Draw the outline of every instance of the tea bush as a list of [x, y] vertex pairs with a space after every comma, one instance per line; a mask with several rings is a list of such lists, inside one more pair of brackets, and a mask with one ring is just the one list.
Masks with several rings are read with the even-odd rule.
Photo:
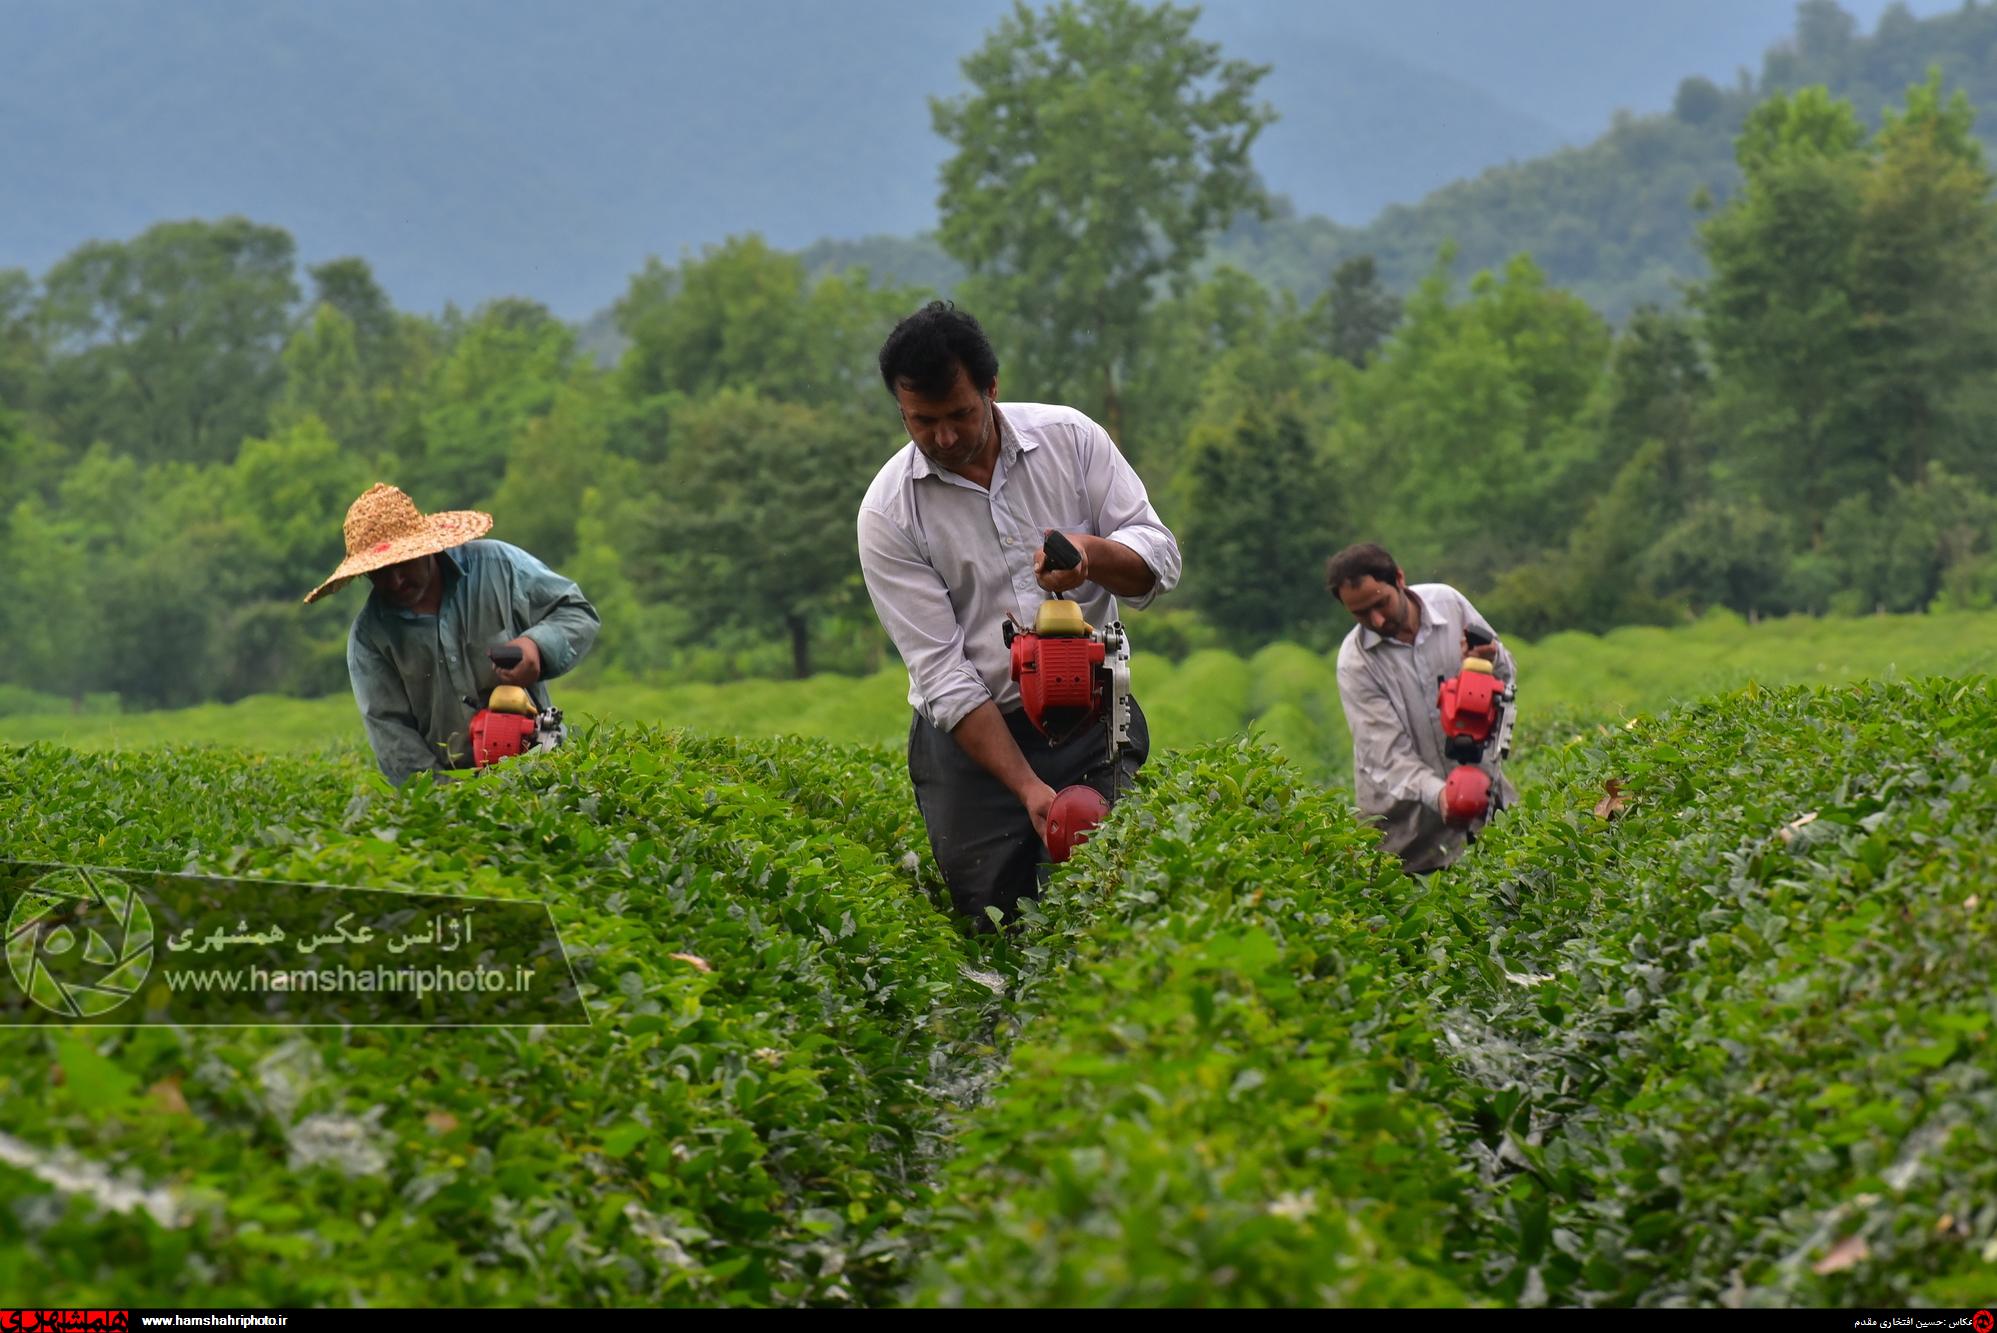
[[[1572, 1303], [1899, 1304], [1986, 1301], [1997, 1262], [1997, 992], [1989, 980], [1997, 939], [1997, 697], [1983, 679], [1744, 693], [1575, 738], [1543, 768], [1523, 807], [1449, 878], [1453, 912], [1467, 928], [1430, 933], [1436, 969], [1424, 996], [1441, 1015], [1461, 1072], [1480, 1087], [1469, 1153], [1483, 1196], [1469, 1214], [1490, 1288], [1506, 1298]], [[1596, 816], [1613, 777], [1624, 805]]]
[[1216, 746], [1169, 763], [1086, 850], [1045, 909], [1014, 1012], [1023, 1029], [990, 1103], [970, 1114], [944, 1193], [955, 1202], [912, 1299], [931, 1304], [1626, 1304], [1889, 1305], [1983, 1301], [1997, 1250], [1997, 1069], [1991, 848], [1997, 847], [1997, 699], [1983, 680], [1744, 693], [1622, 727], [1590, 727], [1542, 760], [1526, 801], [1451, 872], [1411, 881], [1383, 863], [1342, 810], [1260, 752]]
[[[1997, 1255], [1997, 954], [1997, 694], [1975, 678], [1742, 692], [1608, 725], [1541, 713], [1524, 756], [1525, 798], [1449, 872], [1408, 879], [1331, 791], [1270, 749], [1238, 738], [1160, 756], [1015, 932], [972, 937], [947, 916], [898, 750], [596, 726], [564, 750], [462, 781], [388, 789], [352, 751], [274, 759], [199, 748], [81, 753], [44, 745], [0, 749], [0, 853], [7, 857], [546, 900], [582, 980], [594, 1026], [539, 1030], [15, 1028], [0, 1033], [0, 1287], [55, 1304], [1190, 1304], [1950, 1305], [1985, 1299]], [[1211, 657], [1179, 668], [1246, 693], [1245, 665]], [[1273, 715], [1315, 723], [1301, 700], [1274, 696]]]
[[1446, 1090], [1455, 1074], [1435, 1058], [1442, 1033], [1425, 1013], [1404, 1004], [1402, 977], [1421, 960], [1394, 923], [1423, 886], [1409, 882], [1340, 805], [1259, 748], [1221, 743], [1177, 758], [1086, 847], [1024, 933], [1028, 957], [1013, 1011], [1023, 1030], [993, 1101], [973, 1114], [941, 1194], [951, 1202], [916, 1301], [947, 1304], [1461, 1304], [1470, 1297], [1450, 1280], [1444, 1245], [1464, 1187], [1451, 1158]]
[[[0, 1035], [0, 1088], [13, 1145], [0, 1155], [0, 1287], [57, 1303], [432, 1304], [792, 1303], [870, 1300], [896, 1277], [906, 1243], [898, 1222], [917, 1198], [959, 1046], [979, 1061], [990, 991], [961, 973], [974, 949], [922, 893], [920, 825], [878, 756], [801, 746], [773, 756], [727, 742], [630, 733], [467, 781], [390, 789], [348, 765], [234, 759], [214, 751], [81, 756], [41, 746], [0, 754], [0, 813], [9, 857], [548, 900], [594, 1015], [590, 1029], [433, 1030], [12, 1029]], [[174, 1202], [164, 1219], [76, 1184], [77, 1175], [132, 1176]], [[331, 1118], [356, 1145], [345, 1164], [299, 1165], [301, 1128]]]

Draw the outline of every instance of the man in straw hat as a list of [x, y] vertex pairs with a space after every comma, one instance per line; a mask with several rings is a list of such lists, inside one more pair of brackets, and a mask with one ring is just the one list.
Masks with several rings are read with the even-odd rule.
[[[397, 786], [418, 771], [471, 768], [468, 722], [497, 684], [524, 686], [540, 710], [550, 707], [545, 681], [570, 670], [590, 648], [599, 629], [599, 615], [574, 582], [555, 573], [533, 555], [499, 540], [478, 540], [492, 527], [492, 516], [472, 510], [423, 515], [401, 490], [378, 482], [352, 504], [345, 519], [346, 560], [303, 600], [309, 603], [366, 574], [374, 588], [351, 626], [347, 653], [350, 681], [382, 774]], [[505, 645], [521, 650], [518, 665], [500, 668], [486, 654]]]

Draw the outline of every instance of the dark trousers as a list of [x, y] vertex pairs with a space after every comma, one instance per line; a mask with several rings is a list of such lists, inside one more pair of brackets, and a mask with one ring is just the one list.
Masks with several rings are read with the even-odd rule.
[[[957, 910], [987, 928], [986, 906], [996, 906], [1009, 915], [1021, 897], [1037, 897], [1048, 875], [1047, 854], [1024, 807], [1008, 789], [967, 754], [954, 739], [918, 713], [912, 719], [908, 745], [909, 769], [916, 798], [936, 858]], [[1120, 756], [1113, 775], [1106, 759], [1106, 719], [1100, 719], [1059, 746], [1050, 745], [1019, 709], [1004, 716], [1013, 737], [1035, 773], [1057, 791], [1077, 783], [1093, 787], [1113, 802], [1128, 786], [1149, 753], [1148, 724], [1133, 697], [1131, 739]]]

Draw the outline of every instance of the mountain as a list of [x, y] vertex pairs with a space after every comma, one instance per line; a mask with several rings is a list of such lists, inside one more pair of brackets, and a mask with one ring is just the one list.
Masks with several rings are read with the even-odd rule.
[[[1699, 196], [1721, 201], [1737, 186], [1733, 141], [1752, 106], [1773, 93], [1821, 83], [1850, 101], [1872, 125], [1934, 66], [1986, 113], [1978, 126], [1986, 145], [1997, 151], [1997, 3], [1970, 4], [1922, 19], [1903, 6], [1890, 7], [1870, 34], [1829, 0], [1811, 0], [1802, 7], [1795, 34], [1766, 52], [1758, 76], [1742, 71], [1728, 87], [1698, 76], [1682, 79], [1669, 111], [1642, 116], [1619, 111], [1608, 130], [1586, 144], [1486, 170], [1438, 189], [1416, 203], [1391, 206], [1364, 227], [1346, 226], [1285, 203], [1273, 220], [1240, 219], [1212, 248], [1207, 265], [1230, 264], [1310, 300], [1321, 291], [1339, 262], [1359, 254], [1374, 255], [1389, 286], [1406, 291], [1431, 269], [1445, 246], [1453, 247], [1457, 274], [1497, 266], [1519, 251], [1530, 253], [1555, 281], [1616, 319], [1643, 303], [1670, 304], [1705, 272], [1696, 237]], [[806, 259], [828, 269], [862, 261], [878, 274], [934, 281], [943, 256], [932, 237], [872, 238], [861, 246], [825, 243], [806, 250]]]
[[[367, 257], [398, 304], [422, 310], [520, 293], [573, 317], [608, 304], [650, 253], [667, 258], [751, 229], [779, 246], [921, 232], [935, 223], [936, 171], [948, 148], [930, 131], [926, 98], [960, 91], [959, 61], [1010, 7], [1008, 0], [852, 0], [838, 5], [791, 0], [597, 0], [577, 6], [546, 0], [331, 0], [311, 5], [145, 0], [0, 1], [0, 264], [40, 272], [87, 238], [130, 236], [158, 219], [240, 213], [290, 229], [308, 263], [348, 253]], [[1299, 209], [1355, 223], [1463, 176], [1581, 142], [1619, 106], [1661, 107], [1677, 77], [1758, 52], [1786, 26], [1789, 0], [1512, 0], [1500, 7], [1441, 0], [1230, 0], [1209, 6], [1199, 29], [1231, 54], [1273, 65], [1262, 92], [1282, 116], [1257, 145], [1263, 175]]]
[[1699, 197], [1723, 200], [1738, 184], [1733, 142], [1751, 107], [1772, 94], [1818, 84], [1847, 99], [1872, 126], [1934, 67], [1984, 113], [1977, 128], [1987, 147], [1997, 148], [1997, 5], [1973, 0], [1921, 19], [1903, 4], [1889, 5], [1870, 34], [1832, 0], [1805, 0], [1793, 35], [1765, 53], [1758, 78], [1741, 71], [1729, 87], [1695, 75], [1682, 80], [1669, 111], [1648, 115], [1617, 114], [1609, 130], [1583, 146], [1488, 170], [1434, 192], [1417, 203], [1391, 207], [1363, 228], [1343, 228], [1321, 217], [1291, 216], [1269, 224], [1243, 223], [1221, 242], [1217, 256], [1311, 297], [1343, 258], [1362, 253], [1375, 255], [1388, 283], [1405, 290], [1431, 268], [1445, 243], [1455, 246], [1459, 273], [1496, 265], [1520, 251], [1530, 252], [1552, 278], [1615, 318], [1646, 302], [1670, 303], [1705, 272], [1696, 241]]

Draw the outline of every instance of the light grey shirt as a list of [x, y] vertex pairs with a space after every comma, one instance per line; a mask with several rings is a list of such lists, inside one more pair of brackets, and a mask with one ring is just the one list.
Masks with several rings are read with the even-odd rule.
[[[1134, 550], [1156, 577], [1151, 591], [1129, 603], [1140, 608], [1176, 585], [1181, 574], [1180, 548], [1148, 500], [1145, 487], [1103, 428], [1075, 409], [1057, 405], [1000, 403], [1000, 447], [989, 490], [944, 468], [933, 467], [911, 440], [880, 469], [862, 501], [857, 523], [861, 567], [876, 612], [908, 669], [910, 705], [946, 733], [988, 698], [1009, 712], [1020, 704], [1001, 630], [1008, 612], [1030, 629], [1046, 594], [1037, 583], [1033, 565], [1046, 528], [1107, 538]], [[1118, 617], [1117, 598], [1091, 580], [1070, 594], [1097, 628]]]
[[[1342, 643], [1337, 660], [1338, 688], [1353, 742], [1355, 793], [1360, 810], [1382, 828], [1382, 847], [1399, 854], [1410, 871], [1424, 871], [1453, 863], [1480, 822], [1467, 828], [1444, 823], [1440, 799], [1453, 762], [1445, 757], [1437, 695], [1440, 681], [1461, 671], [1464, 627], [1474, 627], [1496, 639], [1495, 632], [1463, 595], [1446, 584], [1411, 585], [1408, 592], [1420, 606], [1419, 625], [1412, 645], [1356, 625]], [[1488, 750], [1482, 764], [1507, 806], [1518, 799], [1494, 750]], [[1494, 673], [1507, 683], [1515, 680], [1515, 662], [1500, 642]]]

